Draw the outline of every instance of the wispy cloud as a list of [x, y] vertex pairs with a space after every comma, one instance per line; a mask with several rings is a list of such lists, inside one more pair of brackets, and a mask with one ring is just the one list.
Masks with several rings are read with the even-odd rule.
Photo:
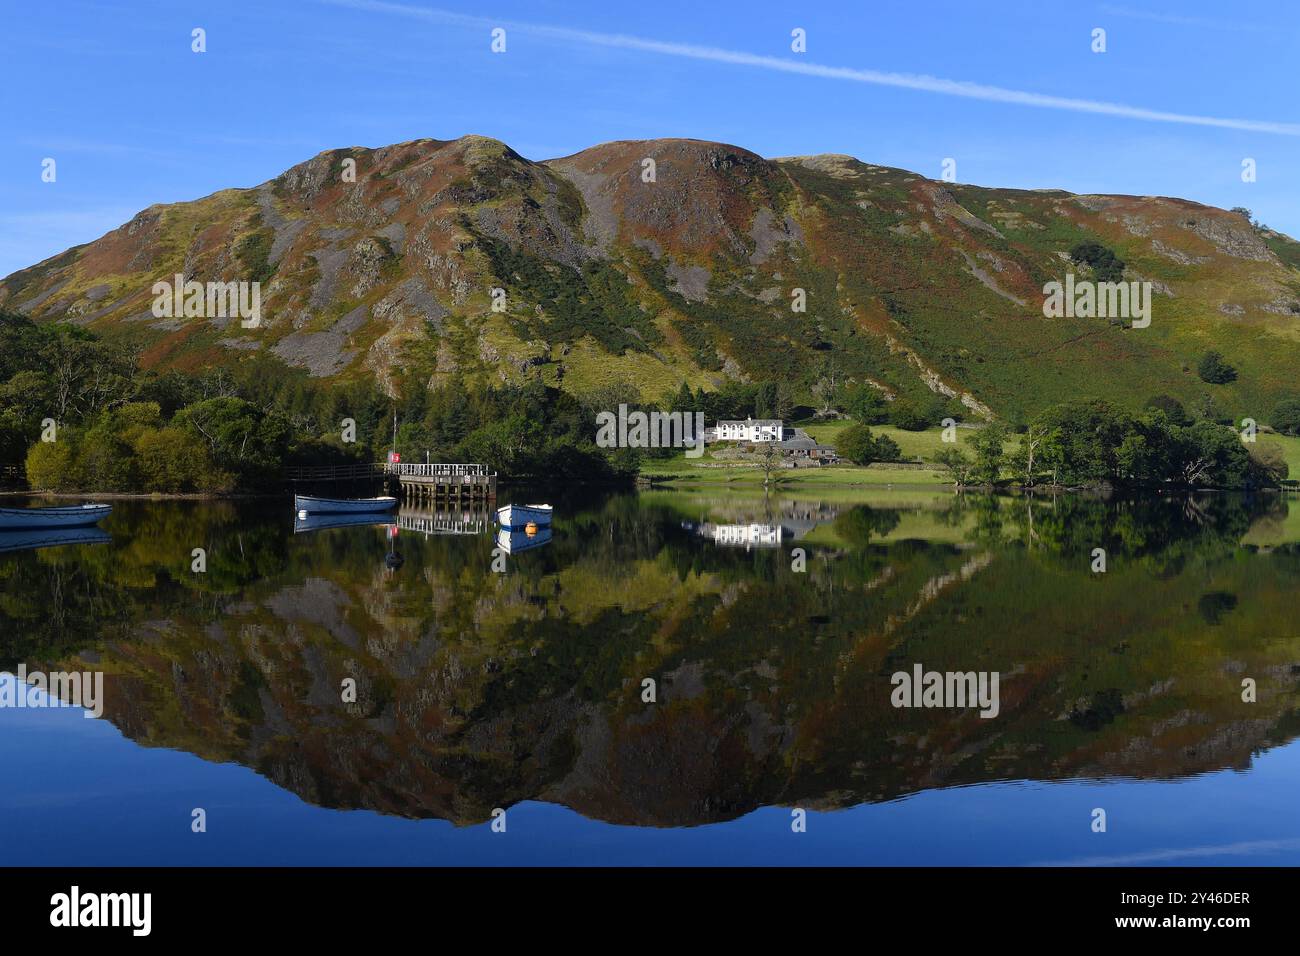
[[1260, 32], [1267, 29], [1263, 24], [1237, 19], [1232, 20], [1207, 18], [1139, 10], [1111, 4], [1102, 4], [1098, 9], [1101, 13], [1125, 18], [1142, 20], [1170, 25], [1209, 29], [1248, 32]]
[[365, 12], [392, 14], [439, 23], [481, 27], [500, 27], [567, 43], [623, 49], [822, 78], [905, 89], [985, 101], [1065, 111], [1105, 115], [1136, 120], [1231, 129], [1287, 136], [1300, 136], [1300, 124], [1249, 119], [1216, 117], [1151, 109], [1112, 102], [1056, 96], [922, 74], [901, 73], [824, 65], [719, 48], [531, 23], [491, 19], [432, 8], [374, 0], [318, 0], [322, 2]]

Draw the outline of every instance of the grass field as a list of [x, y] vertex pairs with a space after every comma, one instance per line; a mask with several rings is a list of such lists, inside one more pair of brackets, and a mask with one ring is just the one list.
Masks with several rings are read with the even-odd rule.
[[[933, 486], [950, 484], [943, 470], [894, 467], [884, 464], [868, 468], [847, 464], [827, 467], [794, 470], [777, 468], [772, 471], [772, 484], [777, 487], [818, 487], [839, 485], [890, 486]], [[740, 486], [763, 484], [762, 465], [749, 462], [736, 462], [724, 467], [709, 467], [722, 463], [707, 450], [699, 459], [687, 459], [684, 455], [644, 462], [641, 473], [653, 479], [698, 484]], [[872, 434], [888, 436], [898, 444], [904, 461], [929, 463], [945, 445], [942, 441], [942, 429], [938, 427], [921, 432], [906, 431], [892, 426], [884, 425], [870, 427]], [[1277, 444], [1282, 447], [1292, 478], [1300, 478], [1300, 437], [1266, 434], [1259, 441]], [[797, 425], [821, 444], [835, 445], [837, 437], [854, 422], [843, 420]], [[976, 429], [958, 428], [956, 432], [956, 448], [966, 448]], [[1007, 457], [1015, 457], [1018, 447], [1018, 436], [1012, 434], [1004, 446]]]
[[[868, 428], [873, 435], [889, 437], [897, 443], [905, 460], [930, 461], [945, 446], [942, 440], [943, 429], [937, 426], [922, 432], [908, 431], [887, 425], [879, 425]], [[812, 438], [820, 443], [834, 445], [839, 434], [855, 423], [847, 420], [795, 425], [806, 431]], [[956, 447], [963, 448], [977, 430], [969, 428], [956, 428]]]
[[645, 502], [670, 506], [682, 511], [683, 517], [702, 520], [716, 508], [749, 513], [756, 518], [763, 514], [771, 501], [815, 501], [827, 504], [846, 505], [866, 505], [873, 508], [931, 512], [935, 513], [951, 504], [954, 493], [951, 489], [914, 487], [855, 487], [845, 486], [817, 489], [809, 495], [804, 488], [789, 488], [765, 493], [761, 486], [724, 487], [709, 485], [674, 485], [670, 487], [642, 491], [641, 497]]
[[[942, 473], [926, 469], [875, 467], [868, 468], [849, 465], [838, 465], [828, 467], [793, 470], [776, 468], [771, 475], [771, 486], [775, 488], [797, 487], [802, 488], [846, 486], [888, 487], [901, 485], [940, 487], [949, 483]], [[646, 463], [642, 469], [642, 475], [653, 480], [714, 487], [763, 487], [764, 472], [760, 467], [747, 465], [724, 468], [698, 467], [688, 460], [673, 459]]]
[[[774, 468], [771, 481], [775, 487], [889, 486], [941, 486], [949, 484], [949, 478], [939, 469], [890, 468], [887, 464], [864, 467], [848, 464], [827, 467], [792, 470]], [[684, 455], [644, 462], [641, 473], [654, 479], [697, 484], [737, 486], [762, 485], [763, 471], [760, 465], [748, 462], [731, 464], [727, 467], [710, 467], [719, 462], [708, 450], [699, 459], [687, 459]], [[889, 436], [898, 444], [904, 460], [910, 462], [931, 461], [943, 446], [942, 429], [938, 427], [922, 432], [907, 431], [890, 426], [872, 426], [872, 434]], [[843, 420], [800, 425], [818, 443], [833, 445], [840, 434], [854, 422]], [[958, 447], [962, 447], [973, 433], [972, 429], [960, 428], [956, 431]]]

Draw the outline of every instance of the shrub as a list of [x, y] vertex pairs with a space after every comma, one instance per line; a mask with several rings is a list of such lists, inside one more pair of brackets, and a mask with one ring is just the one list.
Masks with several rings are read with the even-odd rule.
[[1004, 460], [1003, 445], [1006, 433], [1004, 428], [997, 424], [990, 424], [978, 430], [970, 440], [970, 444], [975, 454], [975, 462], [972, 475], [982, 484], [994, 484], [999, 480]]
[[1272, 414], [1270, 423], [1275, 430], [1286, 435], [1300, 436], [1300, 398], [1294, 398], [1280, 401]]
[[1071, 249], [1070, 256], [1075, 264], [1085, 264], [1091, 267], [1098, 280], [1105, 282], [1117, 282], [1122, 280], [1125, 263], [1106, 247], [1094, 241], [1078, 243]]
[[972, 484], [974, 475], [974, 467], [970, 459], [959, 449], [955, 447], [948, 447], [943, 449], [935, 455], [934, 462], [947, 472], [955, 485], [960, 487]]
[[1166, 395], [1159, 395], [1149, 398], [1145, 404], [1145, 408], [1156, 409], [1164, 412], [1170, 423], [1178, 425], [1189, 425], [1192, 420], [1182, 403], [1173, 397]]
[[207, 446], [193, 431], [179, 427], [146, 430], [137, 436], [133, 444], [139, 464], [140, 490], [152, 492], [201, 492], [216, 493], [230, 490], [234, 484], [234, 476], [220, 470], [215, 464]]
[[910, 400], [901, 398], [893, 402], [889, 411], [889, 417], [890, 423], [901, 429], [909, 431], [924, 431], [933, 424], [938, 424], [937, 420], [933, 422], [926, 416], [925, 412]]
[[1246, 446], [1250, 461], [1250, 472], [1256, 483], [1274, 487], [1289, 476], [1289, 466], [1283, 448], [1274, 442], [1258, 441]]
[[853, 425], [841, 432], [836, 441], [836, 448], [839, 455], [859, 465], [866, 465], [874, 462], [897, 460], [900, 454], [899, 446], [887, 436], [875, 437], [864, 425]]
[[1198, 364], [1198, 375], [1205, 382], [1211, 384], [1226, 384], [1233, 381], [1238, 377], [1235, 368], [1228, 364], [1220, 352], [1212, 350], [1204, 354]]
[[849, 416], [862, 425], [881, 424], [888, 421], [890, 412], [889, 405], [878, 390], [867, 384], [860, 384], [846, 390], [844, 406]]
[[899, 461], [903, 458], [900, 446], [891, 438], [885, 435], [881, 435], [876, 437], [875, 446], [876, 461], [887, 462]]
[[28, 482], [34, 491], [54, 491], [69, 490], [75, 487], [76, 477], [73, 472], [75, 457], [72, 436], [69, 430], [65, 430], [59, 441], [51, 442], [35, 442], [28, 451], [26, 458], [26, 471]]

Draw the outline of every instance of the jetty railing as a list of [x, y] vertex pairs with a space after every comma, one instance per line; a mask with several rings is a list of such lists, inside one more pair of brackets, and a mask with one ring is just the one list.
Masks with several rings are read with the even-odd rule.
[[417, 464], [395, 463], [355, 463], [340, 465], [304, 466], [285, 467], [285, 476], [290, 482], [377, 481], [387, 484], [395, 481], [402, 495], [409, 498], [427, 499], [446, 498], [493, 499], [496, 495], [497, 475], [487, 465], [468, 463], [433, 463]]
[[417, 510], [409, 508], [397, 513], [397, 523], [402, 530], [426, 535], [473, 535], [485, 533], [496, 528], [495, 513], [486, 508], [474, 510], [462, 509], [440, 509]]
[[291, 481], [332, 481], [382, 478], [387, 474], [385, 465], [372, 463], [353, 463], [355, 464], [312, 466], [289, 466], [284, 468], [284, 476]]
[[464, 463], [391, 463], [385, 466], [388, 473], [397, 479], [401, 494], [408, 499], [425, 500], [445, 498], [490, 500], [496, 497], [497, 475], [486, 464]]
[[492, 473], [487, 465], [481, 464], [409, 463], [383, 465], [389, 472], [403, 477], [424, 478], [457, 477], [489, 477]]

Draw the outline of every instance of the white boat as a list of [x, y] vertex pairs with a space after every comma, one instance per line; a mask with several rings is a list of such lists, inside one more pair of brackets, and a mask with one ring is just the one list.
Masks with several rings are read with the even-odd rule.
[[337, 499], [295, 495], [295, 513], [375, 513], [391, 511], [398, 505], [398, 499], [394, 497], [379, 497], [364, 499]]
[[22, 509], [0, 508], [0, 529], [48, 529], [81, 527], [94, 524], [109, 514], [112, 509], [110, 505], [102, 504], [85, 504], [72, 506], [62, 506]]
[[500, 528], [497, 533], [497, 547], [507, 554], [515, 554], [550, 543], [552, 532], [550, 526], [543, 526], [534, 530], [533, 534], [529, 534], [524, 530]]
[[497, 510], [498, 519], [501, 526], [507, 528], [525, 528], [529, 523], [541, 526], [551, 524], [552, 506], [547, 504], [511, 505], [503, 506]]

